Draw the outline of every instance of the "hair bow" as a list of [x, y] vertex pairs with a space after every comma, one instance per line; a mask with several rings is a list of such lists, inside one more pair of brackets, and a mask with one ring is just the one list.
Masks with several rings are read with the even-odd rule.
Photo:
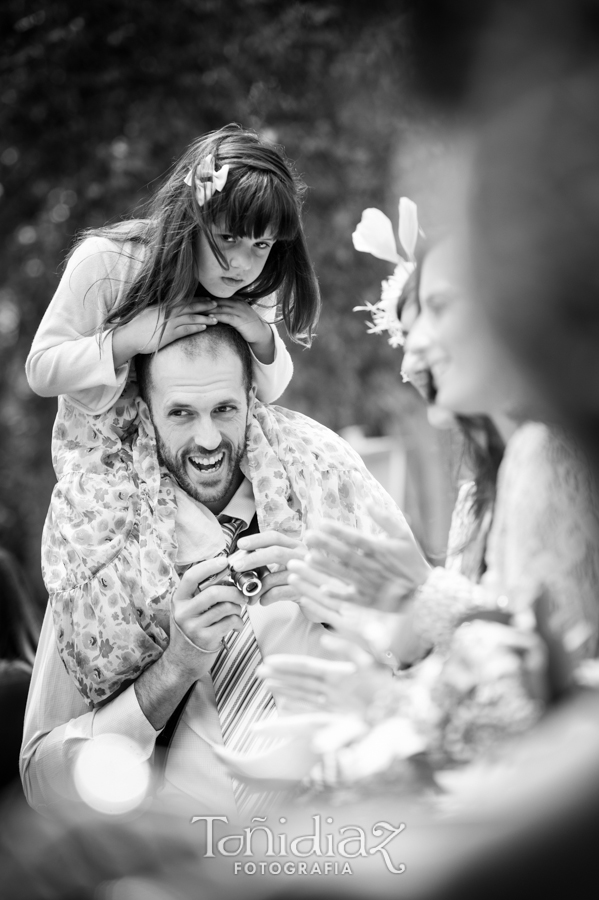
[[[195, 195], [199, 206], [203, 207], [205, 203], [209, 201], [213, 195], [215, 191], [221, 192], [226, 182], [230, 166], [228, 164], [224, 165], [217, 171], [215, 168], [214, 157], [210, 153], [202, 162], [196, 170], [195, 183]], [[185, 184], [192, 186], [192, 175], [193, 171], [191, 168], [184, 179]]]

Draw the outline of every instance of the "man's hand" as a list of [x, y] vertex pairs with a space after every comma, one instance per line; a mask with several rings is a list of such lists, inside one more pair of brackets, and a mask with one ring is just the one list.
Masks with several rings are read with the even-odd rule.
[[255, 602], [259, 599], [261, 605], [266, 606], [281, 600], [290, 600], [297, 602], [299, 598], [297, 592], [287, 584], [287, 566], [290, 560], [303, 558], [306, 552], [306, 547], [302, 542], [274, 531], [241, 537], [238, 542], [238, 550], [229, 557], [229, 563], [234, 571], [247, 571], [276, 564], [279, 570], [270, 573], [263, 578], [263, 587], [261, 592], [250, 599]]
[[244, 598], [235, 587], [222, 585], [211, 586], [198, 593], [198, 585], [227, 566], [227, 557], [220, 556], [192, 567], [184, 574], [171, 602], [170, 641], [161, 657], [144, 671], [135, 682], [135, 692], [141, 709], [148, 720], [157, 731], [162, 729], [190, 687], [210, 670], [221, 647], [222, 638], [232, 630], [239, 631], [244, 626], [239, 614]]
[[243, 626], [239, 611], [246, 599], [234, 586], [216, 584], [198, 591], [203, 581], [226, 568], [229, 560], [223, 556], [197, 564], [186, 571], [172, 599], [170, 642], [165, 654], [171, 664], [185, 676], [194, 675], [196, 680], [208, 671], [215, 658], [209, 654], [217, 653], [221, 648], [223, 638], [232, 630], [240, 631]]

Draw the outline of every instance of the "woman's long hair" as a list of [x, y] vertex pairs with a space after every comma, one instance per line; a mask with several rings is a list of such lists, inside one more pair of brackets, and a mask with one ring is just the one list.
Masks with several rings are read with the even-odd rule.
[[[253, 132], [232, 124], [196, 140], [175, 164], [169, 176], [148, 205], [145, 217], [85, 232], [82, 239], [91, 236], [107, 237], [123, 246], [128, 240], [148, 247], [140, 271], [120, 301], [107, 315], [105, 325], [112, 327], [130, 322], [146, 307], [161, 305], [168, 316], [175, 306], [187, 304], [196, 292], [195, 250], [201, 231], [221, 264], [225, 267], [225, 260], [215, 242], [212, 231], [215, 225], [238, 237], [260, 238], [269, 228], [276, 239], [263, 270], [253, 284], [237, 292], [236, 296], [251, 303], [276, 293], [277, 309], [293, 341], [307, 345], [311, 343], [320, 308], [320, 296], [316, 278], [309, 256], [301, 219], [302, 202], [306, 188], [279, 147], [260, 138]], [[200, 207], [194, 189], [184, 181], [191, 171], [191, 181], [194, 186], [196, 171], [211, 154], [217, 170], [226, 164], [230, 166], [225, 186]]]
[[[478, 569], [479, 578], [484, 572], [486, 567], [484, 555], [485, 534], [481, 545], [481, 531], [492, 516], [495, 502], [498, 472], [504, 455], [505, 443], [491, 419], [486, 415], [471, 416], [455, 415], [455, 421], [463, 439], [463, 460], [472, 477], [474, 488], [471, 497], [471, 510], [473, 514], [473, 526], [470, 533], [468, 544], [478, 545], [477, 562], [471, 568]], [[398, 319], [404, 306], [408, 301], [416, 303], [419, 309], [420, 281], [423, 262], [434, 244], [419, 240], [416, 258], [416, 268], [406, 283], [398, 302]], [[433, 387], [431, 395], [426, 398], [429, 403], [433, 403], [435, 399]], [[467, 554], [468, 546], [458, 548], [463, 554]]]

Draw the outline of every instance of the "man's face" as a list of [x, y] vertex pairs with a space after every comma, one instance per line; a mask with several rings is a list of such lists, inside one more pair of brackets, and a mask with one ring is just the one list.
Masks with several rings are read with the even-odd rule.
[[207, 346], [205, 355], [189, 358], [177, 344], [159, 352], [152, 362], [151, 413], [156, 434], [159, 459], [174, 477], [184, 491], [217, 514], [225, 507], [237, 489], [243, 477], [239, 465], [245, 450], [247, 430], [252, 412], [255, 392], [253, 387], [248, 400], [244, 386], [241, 360], [228, 346], [218, 346], [214, 355]]

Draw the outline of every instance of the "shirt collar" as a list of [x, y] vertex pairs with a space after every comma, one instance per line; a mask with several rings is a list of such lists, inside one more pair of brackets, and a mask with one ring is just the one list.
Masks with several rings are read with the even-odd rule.
[[[175, 521], [175, 533], [177, 545], [177, 565], [188, 565], [214, 556], [223, 551], [226, 546], [225, 537], [217, 518], [210, 510], [181, 489], [175, 480], [169, 475], [176, 500], [177, 507]], [[243, 520], [246, 525], [250, 524], [255, 513], [255, 502], [251, 482], [245, 477], [238, 489], [221, 513]]]
[[255, 501], [251, 483], [245, 476], [240, 486], [227, 505], [221, 513], [244, 521], [248, 525], [250, 524], [256, 511]]

